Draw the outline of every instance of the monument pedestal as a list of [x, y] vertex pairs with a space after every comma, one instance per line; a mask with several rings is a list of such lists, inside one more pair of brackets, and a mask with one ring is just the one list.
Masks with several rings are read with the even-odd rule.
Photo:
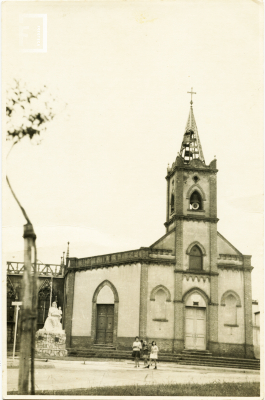
[[41, 329], [36, 332], [36, 336], [35, 341], [36, 345], [35, 347], [36, 355], [42, 357], [47, 357], [51, 356], [62, 357], [67, 356], [66, 343], [66, 335], [64, 331], [62, 331], [59, 333], [46, 331], [45, 329]]

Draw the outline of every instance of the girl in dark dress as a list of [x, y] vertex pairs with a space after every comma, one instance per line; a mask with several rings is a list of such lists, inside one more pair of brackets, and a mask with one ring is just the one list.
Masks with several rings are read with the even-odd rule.
[[149, 368], [148, 360], [149, 358], [149, 350], [148, 346], [147, 341], [143, 341], [142, 350], [143, 357], [144, 363], [144, 368]]

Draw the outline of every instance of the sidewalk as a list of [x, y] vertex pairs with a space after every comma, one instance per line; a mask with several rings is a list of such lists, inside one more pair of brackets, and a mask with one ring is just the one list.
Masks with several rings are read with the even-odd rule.
[[[197, 367], [174, 365], [171, 363], [158, 363], [158, 370], [143, 368], [143, 364], [138, 368], [134, 368], [134, 361], [123, 360], [115, 361], [111, 360], [93, 361], [82, 361], [50, 360], [47, 362], [40, 360], [36, 360], [35, 365], [35, 369], [36, 390], [49, 390], [72, 389], [84, 388], [102, 386], [119, 386], [135, 384], [140, 385], [159, 383], [192, 383], [201, 384], [217, 382], [260, 382], [260, 371], [217, 368]], [[12, 367], [12, 359], [8, 359], [7, 380], [7, 391], [14, 391], [18, 389], [18, 359], [16, 358]]]

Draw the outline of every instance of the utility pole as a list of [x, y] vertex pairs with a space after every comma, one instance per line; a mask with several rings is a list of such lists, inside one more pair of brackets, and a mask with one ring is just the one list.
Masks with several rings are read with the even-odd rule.
[[37, 255], [36, 240], [36, 236], [34, 232], [33, 226], [32, 225], [32, 229], [34, 236], [33, 238], [34, 256], [33, 270], [32, 281], [32, 317], [31, 321], [32, 323], [32, 327], [31, 334], [32, 332], [31, 351], [31, 395], [35, 395], [35, 364], [34, 366], [35, 360], [35, 339], [37, 327], [37, 278], [38, 274], [37, 267]]
[[[24, 227], [24, 269], [22, 285], [22, 302], [23, 304], [21, 312], [21, 332], [20, 353], [19, 372], [18, 395], [27, 395], [29, 391], [29, 360], [31, 356], [31, 375], [33, 375], [33, 385], [34, 383], [34, 353], [32, 359], [32, 353], [33, 345], [35, 348], [35, 340], [32, 340], [35, 335], [34, 325], [36, 328], [36, 313], [35, 311], [36, 305], [33, 305], [33, 299], [36, 303], [36, 285], [35, 287], [36, 262], [34, 263], [34, 271], [35, 273], [32, 277], [32, 250], [34, 250], [34, 257], [36, 261], [35, 241], [36, 237], [31, 223], [27, 223]], [[34, 392], [34, 387], [32, 387], [32, 391]]]

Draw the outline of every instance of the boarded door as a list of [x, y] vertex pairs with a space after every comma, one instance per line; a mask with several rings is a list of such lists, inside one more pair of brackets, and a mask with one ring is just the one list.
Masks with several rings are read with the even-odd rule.
[[206, 308], [200, 308], [186, 307], [186, 311], [185, 334], [185, 345], [186, 349], [206, 350]]
[[99, 304], [101, 305], [97, 305], [97, 343], [113, 343], [113, 337], [114, 315], [114, 305], [106, 304]]

